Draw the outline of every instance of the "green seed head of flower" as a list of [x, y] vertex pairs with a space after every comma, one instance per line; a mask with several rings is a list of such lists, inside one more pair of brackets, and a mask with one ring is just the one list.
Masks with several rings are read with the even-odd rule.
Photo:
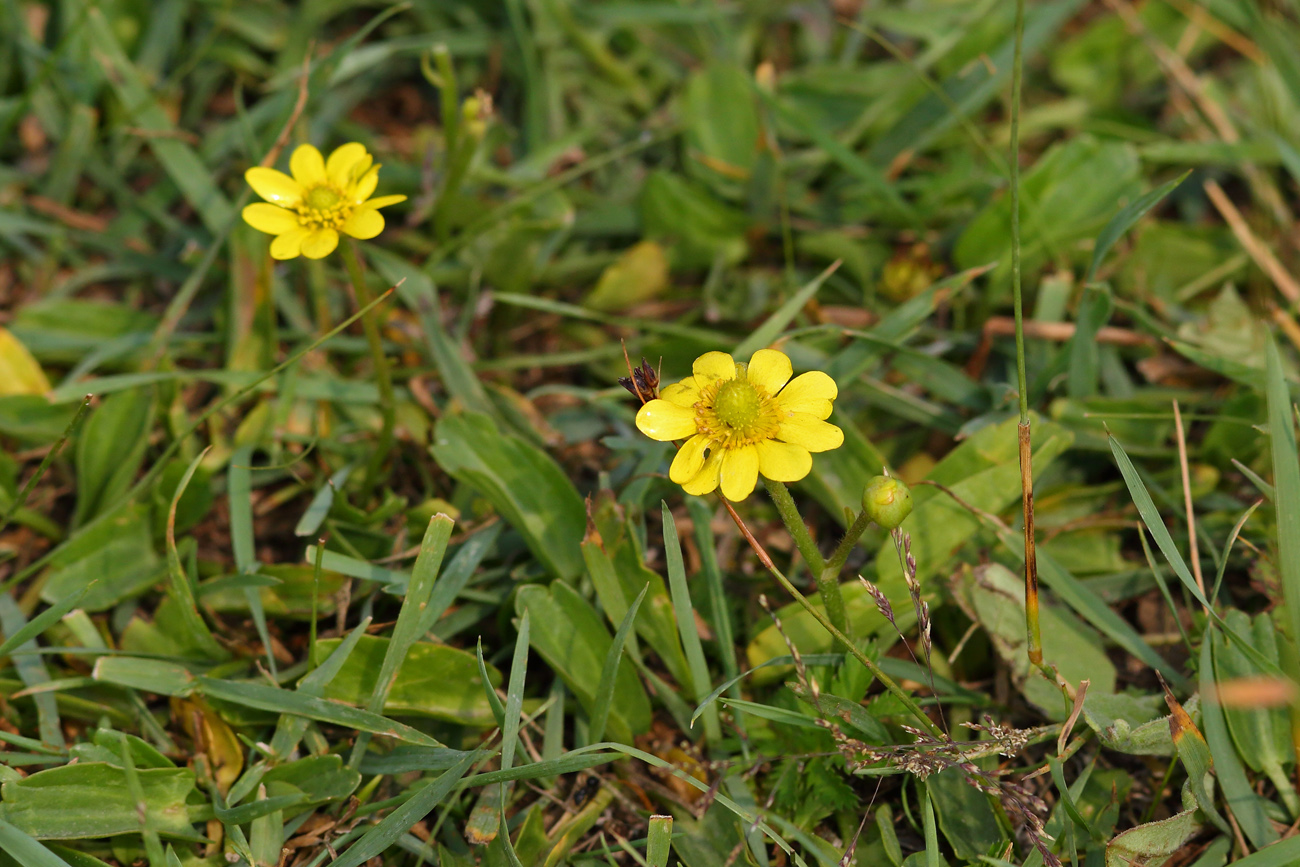
[[305, 201], [310, 210], [325, 211], [338, 204], [341, 198], [338, 193], [328, 187], [320, 186], [312, 189], [305, 197]]
[[745, 430], [758, 421], [761, 408], [761, 400], [754, 388], [746, 379], [737, 378], [726, 382], [719, 388], [714, 404], [714, 412], [719, 420], [729, 427], [736, 430]]
[[862, 497], [863, 508], [869, 518], [883, 529], [892, 530], [898, 527], [913, 510], [913, 502], [909, 488], [899, 480], [889, 476], [880, 475], [872, 478], [865, 486]]

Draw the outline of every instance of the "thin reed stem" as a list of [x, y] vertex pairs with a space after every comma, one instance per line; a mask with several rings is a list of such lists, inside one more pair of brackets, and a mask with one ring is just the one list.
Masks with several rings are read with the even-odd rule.
[[1024, 525], [1025, 575], [1027, 650], [1030, 662], [1052, 680], [1043, 662], [1039, 613], [1039, 594], [1034, 523], [1031, 421], [1029, 413], [1024, 334], [1020, 221], [1020, 123], [1023, 70], [1023, 45], [1025, 0], [1016, 0], [1014, 49], [1011, 104], [1010, 183], [1012, 264], [1012, 286], [1014, 311], [1019, 417], [1018, 433]]

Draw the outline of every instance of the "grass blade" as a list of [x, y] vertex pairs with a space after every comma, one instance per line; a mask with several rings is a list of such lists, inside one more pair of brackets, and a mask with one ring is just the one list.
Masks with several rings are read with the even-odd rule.
[[476, 761], [483, 755], [482, 750], [468, 753], [451, 768], [441, 774], [436, 780], [420, 789], [414, 795], [374, 827], [368, 831], [339, 857], [330, 862], [332, 867], [359, 867], [370, 859], [383, 853], [410, 829], [417, 822], [431, 811], [448, 796]]
[[1282, 370], [1280, 356], [1275, 342], [1270, 338], [1267, 349], [1266, 384], [1268, 420], [1274, 476], [1277, 521], [1278, 567], [1292, 636], [1300, 636], [1300, 519], [1300, 461], [1298, 457], [1291, 397]]
[[1097, 238], [1094, 248], [1094, 253], [1084, 283], [1093, 283], [1099, 267], [1114, 244], [1149, 211], [1182, 183], [1192, 171], [1188, 170], [1181, 175], [1140, 197], [1121, 210], [1104, 228]]
[[40, 843], [0, 818], [0, 850], [16, 861], [22, 867], [69, 867], [68, 863], [53, 853]]
[[638, 611], [648, 589], [648, 584], [642, 590], [629, 608], [618, 629], [606, 657], [593, 704], [588, 737], [588, 742], [598, 742], [603, 739], [610, 708], [612, 702], [625, 643], [630, 633]]
[[214, 659], [226, 659], [230, 655], [215, 639], [198, 610], [193, 587], [183, 570], [175, 540], [175, 524], [178, 505], [185, 490], [206, 453], [207, 448], [191, 462], [177, 487], [170, 506], [166, 529], [166, 543], [170, 588], [185, 629], [200, 650]]
[[[1133, 464], [1116, 438], [1112, 434], [1109, 438], [1109, 445], [1136, 507], [1158, 547], [1177, 575], [1195, 599], [1208, 610], [1212, 611], [1210, 603], [1196, 582], [1167, 528], [1146, 487]], [[1300, 588], [1300, 578], [1296, 585]]]
[[[710, 677], [695, 619], [695, 615], [685, 571], [680, 544], [673, 516], [666, 502], [661, 502], [661, 509], [666, 561], [671, 594], [679, 632], [690, 669], [695, 702], [699, 705], [708, 693]], [[705, 734], [710, 743], [715, 743], [721, 736], [721, 726], [716, 707], [708, 704], [704, 711]]]

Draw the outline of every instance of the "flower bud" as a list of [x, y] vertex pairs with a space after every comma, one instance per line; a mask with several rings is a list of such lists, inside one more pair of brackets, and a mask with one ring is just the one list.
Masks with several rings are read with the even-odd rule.
[[879, 475], [872, 478], [863, 489], [862, 503], [864, 511], [869, 518], [883, 529], [892, 530], [898, 527], [912, 511], [913, 503], [909, 488], [901, 481], [891, 476]]

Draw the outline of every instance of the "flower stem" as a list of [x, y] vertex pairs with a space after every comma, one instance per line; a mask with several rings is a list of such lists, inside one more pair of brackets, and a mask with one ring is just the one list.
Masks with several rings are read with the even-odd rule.
[[[834, 570], [828, 569], [788, 489], [783, 483], [764, 478], [764, 483], [782, 519], [814, 577], [830, 622], [839, 633], [850, 632], [846, 609], [838, 581], [838, 573], [852, 546], [841, 543], [843, 557]], [[837, 547], [836, 555], [842, 553]]]
[[763, 564], [789, 594], [839, 642], [843, 644], [850, 655], [859, 661], [880, 682], [883, 687], [897, 698], [929, 733], [937, 737], [944, 736], [943, 732], [925, 713], [908, 692], [904, 690], [839, 629], [806, 597], [799, 591], [777, 567], [729, 502], [720, 497], [725, 508]]
[[[379, 322], [379, 312], [376, 308], [363, 318], [362, 323], [372, 356], [379, 393], [382, 424], [378, 440], [371, 454], [364, 481], [365, 491], [371, 489], [378, 481], [384, 461], [393, 447], [395, 419], [395, 400], [390, 369], [383, 351]], [[365, 280], [360, 258], [353, 242], [349, 237], [341, 247], [345, 264], [353, 284], [359, 307], [365, 307], [374, 300], [374, 296]]]

